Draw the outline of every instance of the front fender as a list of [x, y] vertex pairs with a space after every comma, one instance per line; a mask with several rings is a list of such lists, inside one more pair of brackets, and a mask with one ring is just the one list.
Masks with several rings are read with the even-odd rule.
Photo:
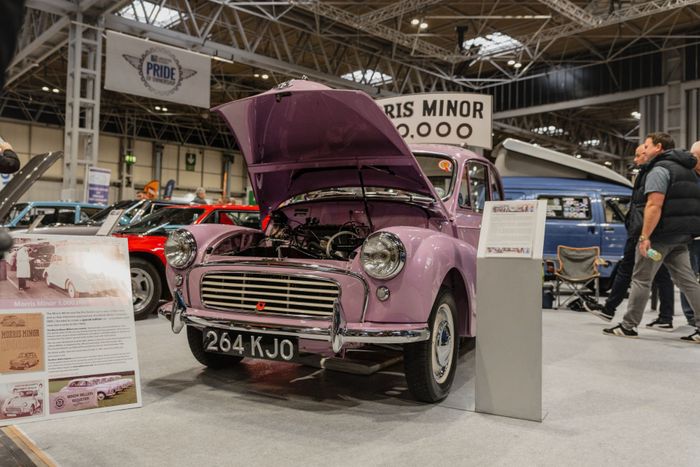
[[175, 277], [177, 274], [186, 275], [187, 271], [194, 266], [202, 263], [221, 245], [228, 239], [235, 237], [241, 237], [245, 239], [240, 246], [246, 246], [242, 244], [250, 243], [263, 233], [259, 230], [245, 227], [217, 224], [201, 224], [183, 227], [190, 232], [196, 240], [197, 250], [195, 257], [192, 263], [188, 268], [182, 269], [174, 269], [166, 262], [166, 277], [169, 289], [171, 291], [176, 287], [175, 282]]
[[[381, 230], [396, 234], [404, 244], [406, 251], [406, 264], [399, 275], [389, 280], [375, 280], [365, 275], [357, 256], [353, 267], [366, 277], [370, 288], [366, 320], [374, 322], [427, 322], [434, 302], [441, 286], [452, 269], [458, 271], [464, 283], [469, 300], [468, 307], [458, 310], [461, 319], [470, 320], [469, 312], [474, 310], [476, 247], [447, 234], [415, 227], [395, 227]], [[376, 289], [381, 286], [387, 286], [390, 291], [390, 299], [381, 303], [376, 297]]]

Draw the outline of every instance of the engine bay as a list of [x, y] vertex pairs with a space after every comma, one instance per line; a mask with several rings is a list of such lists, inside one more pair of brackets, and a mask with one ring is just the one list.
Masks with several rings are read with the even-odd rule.
[[283, 211], [276, 211], [272, 213], [266, 236], [254, 246], [239, 252], [236, 256], [274, 257], [281, 258], [305, 258], [343, 260], [352, 259], [355, 250], [360, 247], [370, 232], [370, 228], [362, 222], [354, 221], [349, 221], [341, 225], [323, 224], [317, 217], [306, 217], [303, 222], [297, 219], [289, 219]]

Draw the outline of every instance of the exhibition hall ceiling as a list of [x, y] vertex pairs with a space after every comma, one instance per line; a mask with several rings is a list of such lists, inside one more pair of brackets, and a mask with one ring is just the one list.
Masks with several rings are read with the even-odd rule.
[[[278, 83], [303, 76], [337, 87], [361, 89], [377, 96], [436, 91], [486, 92], [495, 95], [514, 92], [507, 84], [521, 82], [554, 71], [593, 70], [590, 80], [598, 80], [601, 72], [613, 86], [623, 79], [620, 64], [659, 54], [673, 55], [700, 41], [700, 0], [540, 0], [452, 1], [446, 0], [294, 1], [172, 0], [81, 0], [82, 21], [217, 56], [212, 62], [211, 106], [264, 91]], [[9, 72], [9, 87], [1, 101], [0, 116], [62, 123], [69, 23], [78, 8], [73, 1], [27, 0], [28, 13], [16, 60]], [[221, 130], [220, 123], [198, 108], [172, 104], [165, 113], [161, 102], [105, 91], [102, 95], [102, 123], [113, 131], [136, 125], [155, 135], [162, 126], [177, 126], [182, 139], [193, 135], [207, 143], [207, 134]], [[617, 128], [624, 134], [634, 128], [633, 105], [622, 112], [600, 112], [594, 115], [599, 126]], [[632, 70], [643, 83], [643, 76], [660, 75], [665, 71], [645, 66]], [[588, 83], [553, 83], [551, 92], [561, 92], [562, 86], [584, 86]]]

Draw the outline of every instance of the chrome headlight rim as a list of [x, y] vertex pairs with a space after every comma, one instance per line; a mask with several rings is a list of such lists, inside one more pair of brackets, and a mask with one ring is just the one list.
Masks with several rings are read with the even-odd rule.
[[[164, 249], [164, 253], [167, 263], [175, 269], [184, 269], [191, 265], [195, 258], [197, 250], [197, 246], [195, 238], [188, 230], [183, 229], [179, 229], [172, 232], [171, 233], [166, 241]], [[183, 255], [182, 259], [173, 258], [173, 256], [179, 254]], [[182, 253], [186, 248], [190, 249], [186, 253]], [[172, 248], [177, 248], [179, 251], [173, 251]]]
[[[379, 280], [390, 280], [400, 274], [404, 267], [406, 262], [406, 252], [404, 244], [396, 234], [389, 232], [375, 232], [368, 236], [362, 246], [360, 252], [360, 262], [365, 273], [374, 279]], [[380, 241], [387, 242], [391, 247], [396, 248], [398, 261], [396, 265], [388, 274], [384, 275], [377, 274], [373, 271], [367, 269], [364, 254], [363, 254], [369, 241], [376, 241], [376, 239], [380, 239]]]

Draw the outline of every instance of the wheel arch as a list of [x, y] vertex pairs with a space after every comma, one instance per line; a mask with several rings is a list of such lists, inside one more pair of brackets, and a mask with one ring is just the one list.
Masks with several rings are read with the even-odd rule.
[[443, 280], [442, 285], [450, 289], [454, 299], [458, 308], [457, 312], [458, 318], [457, 328], [460, 336], [465, 336], [470, 335], [471, 319], [471, 306], [465, 281], [458, 269], [454, 267], [448, 271]]

